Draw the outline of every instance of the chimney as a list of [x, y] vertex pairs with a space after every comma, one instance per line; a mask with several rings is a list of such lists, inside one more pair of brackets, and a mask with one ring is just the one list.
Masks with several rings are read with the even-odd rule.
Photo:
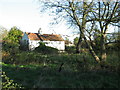
[[38, 34], [37, 35], [42, 42], [43, 40], [41, 38], [41, 33], [42, 35], [41, 31], [42, 32], [41, 28], [38, 29]]
[[42, 34], [42, 32], [41, 28], [39, 28], [38, 33], [38, 34]]

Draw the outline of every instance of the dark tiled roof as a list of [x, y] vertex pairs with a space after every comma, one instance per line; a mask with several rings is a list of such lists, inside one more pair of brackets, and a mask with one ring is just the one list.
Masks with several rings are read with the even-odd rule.
[[31, 40], [37, 40], [50, 41], [64, 41], [64, 40], [60, 35], [52, 34], [43, 34], [41, 35], [37, 33], [26, 33], [28, 34], [28, 38]]

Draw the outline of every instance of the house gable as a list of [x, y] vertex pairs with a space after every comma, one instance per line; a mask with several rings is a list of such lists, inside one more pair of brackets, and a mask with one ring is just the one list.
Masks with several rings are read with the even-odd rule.
[[29, 40], [27, 33], [25, 32], [23, 35], [21, 40]]

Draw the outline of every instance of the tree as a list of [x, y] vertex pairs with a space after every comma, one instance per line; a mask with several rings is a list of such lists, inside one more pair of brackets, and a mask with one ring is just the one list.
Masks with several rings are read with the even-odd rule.
[[81, 2], [73, 0], [64, 0], [60, 1], [62, 0], [50, 1], [42, 1], [40, 0], [41, 2], [42, 7], [41, 10], [44, 11], [48, 10], [52, 12], [53, 16], [55, 14], [56, 16], [55, 21], [58, 22], [62, 19], [65, 19], [69, 25], [75, 27], [79, 30], [80, 34], [80, 35], [76, 48], [76, 52], [79, 53], [80, 51], [81, 43], [83, 39], [85, 40], [87, 45], [88, 45], [90, 51], [94, 58], [97, 62], [101, 62], [100, 61], [98, 57], [94, 51], [93, 52], [93, 48], [92, 48], [87, 40], [84, 32], [85, 32], [87, 22], [86, 22], [89, 15], [89, 11], [90, 13], [91, 11], [92, 8], [91, 8], [93, 4], [93, 2]]
[[82, 38], [83, 36], [81, 30], [83, 30], [83, 29], [85, 25], [82, 24], [86, 24], [86, 20], [85, 22], [87, 16], [90, 11], [91, 8], [90, 8], [92, 4], [92, 1], [91, 3], [75, 1], [76, 0], [57, 0], [53, 1], [49, 0], [50, 1], [44, 0], [39, 0], [41, 5], [41, 10], [42, 12], [46, 12], [47, 10], [50, 11], [51, 11], [51, 13], [49, 12], [50, 16], [52, 13], [52, 16], [55, 16], [54, 19], [55, 22], [53, 23], [58, 23], [64, 20], [68, 23], [66, 24], [70, 26], [70, 27], [77, 28], [79, 32], [79, 37], [80, 35], [78, 42], [76, 46], [76, 52], [78, 53], [80, 52], [80, 48], [82, 40], [83, 40]]
[[[90, 20], [92, 21], [96, 21], [97, 25], [98, 23], [100, 34], [99, 32], [100, 36], [100, 42], [101, 50], [100, 48], [101, 58], [100, 56], [101, 61], [104, 61], [102, 62], [106, 61], [106, 55], [107, 57], [106, 53], [106, 49], [105, 45], [106, 41], [105, 42], [106, 36], [106, 35], [108, 28], [109, 25], [114, 23], [118, 23], [120, 20], [120, 15], [119, 17], [120, 13], [119, 11], [118, 13], [119, 7], [118, 8], [119, 2], [97, 2], [96, 5], [96, 10], [95, 11], [97, 12], [91, 12], [93, 13], [93, 17], [95, 17]], [[90, 21], [89, 19], [88, 21]]]
[[6, 37], [8, 33], [7, 29], [1, 26], [0, 27], [0, 37], [1, 35], [0, 40], [2, 40], [2, 38]]
[[[99, 61], [101, 60], [101, 62], [105, 62], [106, 60], [107, 55], [106, 54], [106, 46], [105, 48], [106, 40], [106, 34], [108, 30], [108, 26], [111, 24], [118, 23], [120, 21], [119, 17], [120, 18], [119, 14], [120, 15], [118, 4], [119, 6], [119, 2], [101, 2], [103, 1], [94, 3], [92, 7], [94, 11], [91, 11], [91, 14], [89, 14], [90, 18], [87, 19], [86, 22], [90, 22], [91, 20], [91, 25], [93, 22], [93, 26], [97, 25], [98, 27], [99, 33], [97, 34], [101, 36], [99, 36], [100, 40], [100, 49], [101, 47], [100, 51], [101, 55], [99, 59], [97, 56], [96, 60]], [[94, 56], [92, 57], [96, 57], [96, 55], [95, 51], [93, 51], [92, 47], [93, 46], [88, 43], [85, 44], [88, 44], [88, 46], [90, 50], [91, 52], [92, 50], [91, 54]], [[90, 35], [89, 33], [89, 38], [91, 41]], [[85, 28], [86, 30], [83, 31], [87, 31], [87, 29], [88, 28]], [[85, 40], [86, 38], [84, 37], [85, 42], [87, 40]], [[94, 29], [93, 27], [92, 32]], [[82, 26], [84, 26], [83, 24]]]
[[120, 32], [115, 32], [111, 33], [107, 33], [106, 37], [107, 35], [107, 41], [106, 45], [108, 50], [111, 49], [109, 50], [115, 51], [119, 51], [120, 47]]
[[[113, 23], [117, 23], [120, 19], [118, 18], [119, 14], [118, 9], [118, 2], [114, 3], [108, 2], [97, 2], [93, 3], [93, 1], [91, 2], [82, 2], [74, 0], [65, 0], [47, 1], [43, 1], [39, 0], [41, 1], [41, 5], [43, 5], [41, 9], [42, 11], [46, 11], [47, 10], [51, 11], [53, 15], [57, 15], [56, 16], [55, 20], [57, 23], [63, 19], [65, 19], [70, 26], [76, 27], [79, 31], [80, 36], [76, 47], [78, 49], [76, 49], [77, 51], [75, 52], [79, 53], [80, 51], [81, 44], [82, 40], [86, 40], [85, 41], [91, 53], [95, 60], [96, 61], [99, 63], [106, 60], [105, 45], [105, 39], [106, 35], [105, 35], [109, 24]], [[90, 23], [94, 26], [95, 25], [97, 25], [100, 32], [100, 38], [101, 54], [100, 59], [94, 50], [92, 44], [87, 40], [87, 36], [86, 34], [87, 30], [86, 25]], [[93, 31], [96, 29], [92, 28], [91, 31]], [[88, 38], [91, 39], [91, 37]]]
[[20, 44], [19, 43], [20, 38], [21, 40], [22, 35], [22, 31], [16, 27], [14, 27], [16, 26], [12, 27], [5, 38], [3, 38], [4, 42], [3, 45], [3, 49], [7, 51], [12, 51], [17, 48], [19, 48]]
[[14, 27], [16, 26], [12, 27], [8, 33], [8, 34], [6, 38], [7, 39], [11, 42], [18, 43], [19, 43], [19, 41], [22, 36], [22, 31], [16, 27]]
[[78, 42], [79, 38], [80, 37], [76, 37], [75, 39], [74, 37], [74, 45], [76, 46]]

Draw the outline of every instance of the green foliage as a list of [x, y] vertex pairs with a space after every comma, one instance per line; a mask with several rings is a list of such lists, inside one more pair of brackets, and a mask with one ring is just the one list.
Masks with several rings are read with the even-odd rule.
[[[50, 65], [45, 66], [37, 65], [19, 65], [3, 64], [3, 70], [8, 74], [10, 78], [12, 78], [19, 83], [20, 83], [26, 88], [117, 88], [119, 87], [118, 82], [120, 79], [118, 74], [114, 72], [102, 71], [97, 68], [95, 72], [95, 69], [88, 71], [81, 72], [69, 70], [74, 68], [72, 67], [74, 66], [75, 68], [75, 65], [74, 65], [70, 67], [70, 65], [72, 65], [73, 64], [69, 62], [73, 61], [73, 63], [76, 61], [73, 60], [75, 57], [79, 58], [79, 57], [75, 55], [75, 56], [73, 55], [69, 57], [64, 55], [65, 56], [59, 57], [57, 56], [56, 58], [54, 57], [49, 58], [52, 59], [57, 59], [57, 60], [53, 60], [56, 61]], [[57, 61], [60, 57], [62, 62], [63, 61], [69, 59], [69, 61], [65, 62], [64, 66], [63, 67], [61, 72], [58, 72], [58, 70], [60, 62], [56, 63]], [[81, 70], [86, 68], [79, 68]], [[64, 58], [66, 59], [62, 60]], [[70, 60], [71, 57], [71, 61]]]
[[5, 51], [14, 52], [15, 52], [15, 53], [19, 51], [19, 45], [17, 43], [9, 42], [5, 41], [2, 45], [3, 45], [2, 49]]
[[44, 42], [39, 42], [40, 46], [46, 46]]
[[74, 39], [74, 45], [76, 46], [78, 42], [79, 38], [77, 37], [75, 38]]
[[108, 42], [106, 46], [107, 51], [111, 51], [109, 52], [114, 51], [119, 51], [120, 49], [120, 33], [119, 32], [117, 33], [108, 34], [107, 36], [108, 40], [107, 38]]
[[11, 55], [10, 56], [10, 52], [4, 51], [2, 51], [2, 62], [9, 63], [11, 62], [11, 59], [13, 59]]
[[[120, 81], [118, 71], [120, 71], [120, 67], [119, 54], [118, 56], [116, 51], [116, 53], [109, 53], [105, 65], [107, 65], [107, 68], [101, 68], [99, 64], [96, 63], [91, 55], [82, 53], [83, 54], [54, 54], [51, 55], [47, 54], [46, 55], [36, 52], [27, 52], [23, 51], [21, 52], [14, 55], [16, 56], [12, 57], [8, 56], [11, 61], [6, 64], [7, 63], [2, 63], [2, 68], [7, 74], [7, 76], [16, 82], [22, 84], [23, 87], [28, 88], [72, 88], [117, 88], [119, 87], [118, 82]], [[58, 72], [61, 63], [64, 63], [62, 67], [62, 68], [61, 72]]]
[[2, 72], [1, 76], [2, 80], [2, 89], [8, 88], [7, 89], [19, 88], [23, 88], [24, 87], [20, 87], [22, 86], [16, 83], [15, 84], [13, 80], [10, 80], [10, 78], [6, 76], [5, 72]]
[[6, 37], [2, 39], [4, 40], [3, 45], [3, 50], [7, 51], [14, 52], [18, 51], [19, 47], [20, 46], [19, 41], [22, 36], [22, 31], [17, 28], [18, 27], [15, 27], [11, 28]]
[[65, 51], [68, 53], [75, 53], [76, 51], [76, 47], [74, 46], [65, 46]]
[[44, 45], [46, 44], [42, 42], [40, 42], [40, 44], [36, 49], [35, 47], [35, 51], [36, 51], [43, 54], [57, 54], [58, 53], [58, 49]]
[[20, 50], [27, 51], [29, 50], [29, 42], [25, 40], [26, 41], [20, 40], [20, 48], [19, 46]]
[[115, 51], [119, 52], [120, 48], [120, 45], [119, 47], [118, 43], [110, 43], [106, 45], [106, 49], [108, 52], [107, 51], [108, 54], [112, 52], [113, 51], [114, 52]]
[[21, 53], [16, 55], [16, 59], [17, 58], [14, 63], [19, 64], [31, 64], [29, 63], [34, 64], [43, 64], [43, 63], [46, 59], [47, 55], [41, 55], [40, 53], [34, 52], [29, 52], [25, 53], [27, 52], [23, 52]]
[[[51, 66], [55, 67], [53, 66], [59, 66], [62, 62], [66, 63], [68, 69], [68, 66], [70, 70], [81, 71], [92, 70], [96, 69], [96, 64], [93, 59], [91, 55], [88, 54], [90, 53], [74, 54], [65, 54], [65, 53], [61, 55], [62, 54], [46, 54], [46, 55], [36, 52], [30, 52], [26, 51], [28, 52], [20, 52], [14, 55], [9, 55], [9, 53], [5, 53], [7, 54], [3, 56], [3, 62], [7, 63], [7, 64], [11, 63], [9, 64], [24, 65], [32, 65], [30, 64], [39, 65], [46, 65], [51, 67]], [[108, 61], [110, 67], [115, 67], [113, 68], [112, 69], [114, 71], [116, 70], [114, 69], [118, 67], [119, 59], [118, 53], [117, 52], [115, 53], [109, 53], [107, 60], [107, 63]], [[111, 70], [111, 68], [107, 68], [109, 69]]]
[[19, 40], [22, 36], [22, 31], [16, 27], [12, 27], [8, 33], [7, 37], [3, 39], [5, 40], [9, 40], [10, 41], [8, 42], [19, 43]]
[[7, 29], [1, 26], [0, 27], [0, 40], [2, 40], [2, 38], [6, 37], [8, 33]]

